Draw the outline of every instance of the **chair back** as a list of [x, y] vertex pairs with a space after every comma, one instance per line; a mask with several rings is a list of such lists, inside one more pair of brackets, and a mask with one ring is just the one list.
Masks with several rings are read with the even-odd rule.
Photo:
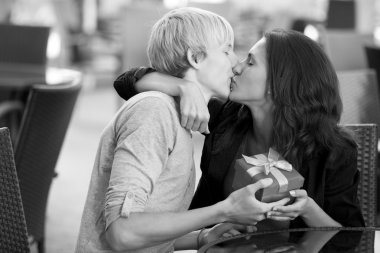
[[336, 71], [362, 69], [367, 68], [367, 63], [366, 59], [364, 46], [369, 43], [373, 40], [373, 35], [368, 33], [360, 33], [354, 30], [348, 30], [338, 29], [334, 30], [326, 29], [322, 35], [326, 52], [334, 67]]
[[366, 46], [365, 44], [365, 52], [368, 68], [374, 69], [376, 73], [377, 77], [377, 79], [378, 89], [380, 86], [380, 47], [375, 45], [371, 45], [367, 44]]
[[370, 123], [380, 125], [380, 110], [379, 95], [375, 70], [369, 69], [361, 69], [363, 70], [347, 71], [338, 71], [337, 73], [339, 81], [340, 89], [343, 105], [343, 111], [340, 123], [343, 124]]
[[355, 16], [356, 16], [355, 10], [356, 12], [356, 5], [355, 1], [328, 0], [328, 7], [326, 21], [326, 28], [331, 29], [349, 29], [354, 30], [355, 28], [356, 20]]
[[9, 129], [5, 127], [0, 129], [0, 205], [0, 252], [29, 252], [29, 248], [27, 234], [27, 230], [23, 207], [20, 192], [19, 184], [17, 176], [12, 147], [9, 130]]
[[38, 75], [44, 75], [47, 62], [47, 46], [50, 33], [50, 28], [46, 26], [30, 26], [10, 24], [0, 24], [0, 37], [5, 38], [0, 40], [0, 72], [8, 72], [17, 71], [17, 73], [23, 72], [28, 73], [32, 73]]
[[74, 81], [66, 84], [56, 85], [34, 85], [31, 90], [29, 95], [20, 125], [18, 136], [15, 145], [15, 161], [20, 184], [21, 193], [29, 235], [39, 242], [44, 238], [45, 217], [48, 195], [51, 183], [55, 173], [55, 168], [76, 101], [81, 87], [79, 80]]
[[[378, 154], [377, 150], [378, 138], [377, 124], [347, 124], [343, 125], [354, 132], [358, 148], [357, 167], [360, 172], [360, 180], [358, 188], [358, 197], [366, 227], [376, 227], [376, 199], [377, 201], [376, 178], [377, 160]], [[365, 233], [361, 240], [362, 240], [361, 246], [356, 249], [355, 252], [372, 252], [374, 248], [375, 233]]]
[[376, 196], [377, 192], [376, 187], [376, 175], [378, 151], [377, 152], [378, 139], [377, 124], [346, 124], [345, 127], [352, 130], [355, 136], [358, 147], [357, 167], [360, 172], [360, 181], [358, 189], [358, 199], [359, 199], [366, 226], [376, 226]]

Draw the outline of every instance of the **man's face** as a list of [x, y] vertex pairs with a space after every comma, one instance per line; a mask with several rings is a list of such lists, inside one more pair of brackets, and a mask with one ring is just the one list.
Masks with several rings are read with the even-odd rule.
[[228, 98], [230, 90], [231, 79], [233, 76], [232, 68], [238, 63], [237, 58], [233, 50], [232, 45], [227, 43], [224, 45], [210, 45], [205, 53], [207, 54], [205, 58], [201, 60], [200, 64], [200, 68], [198, 70], [198, 79], [201, 84], [210, 92], [212, 97], [216, 97], [224, 99]]

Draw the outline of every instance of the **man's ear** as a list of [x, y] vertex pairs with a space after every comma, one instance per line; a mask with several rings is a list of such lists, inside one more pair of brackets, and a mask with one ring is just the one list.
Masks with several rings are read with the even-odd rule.
[[193, 53], [191, 49], [188, 49], [187, 52], [187, 59], [191, 66], [195, 69], [199, 69], [200, 65], [200, 59], [197, 59], [197, 56]]

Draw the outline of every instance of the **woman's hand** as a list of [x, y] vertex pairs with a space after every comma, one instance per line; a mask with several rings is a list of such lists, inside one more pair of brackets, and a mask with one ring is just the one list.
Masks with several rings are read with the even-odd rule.
[[190, 82], [182, 82], [179, 86], [179, 91], [181, 100], [180, 103], [181, 121], [181, 125], [188, 130], [197, 131], [208, 134], [209, 133], [208, 124], [210, 117], [207, 105], [208, 101], [206, 101], [201, 91], [200, 87], [195, 83]]
[[283, 221], [293, 220], [299, 216], [301, 216], [306, 212], [309, 202], [309, 198], [306, 191], [304, 190], [293, 190], [289, 192], [291, 196], [295, 197], [295, 200], [293, 204], [285, 206], [276, 206], [272, 208], [272, 210], [267, 213], [267, 218], [274, 220]]

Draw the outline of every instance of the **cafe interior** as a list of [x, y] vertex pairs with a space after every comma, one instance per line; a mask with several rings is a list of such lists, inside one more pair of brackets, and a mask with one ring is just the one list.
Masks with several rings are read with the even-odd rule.
[[[358, 167], [362, 175], [360, 190], [363, 196], [362, 207], [368, 216], [368, 226], [374, 228], [380, 224], [380, 211], [378, 197], [380, 193], [380, 183], [378, 128], [380, 121], [380, 0], [111, 0], [0, 0], [0, 125], [2, 138], [1, 143], [1, 182], [15, 181], [9, 184], [2, 183], [0, 192], [1, 198], [0, 222], [2, 228], [0, 242], [15, 240], [20, 250], [4, 249], [0, 243], [0, 252], [74, 252], [84, 205], [100, 137], [104, 128], [124, 102], [113, 89], [113, 82], [117, 76], [132, 67], [150, 65], [145, 52], [150, 31], [155, 21], [171, 9], [188, 6], [199, 7], [216, 13], [226, 18], [231, 24], [235, 33], [234, 49], [239, 58], [243, 58], [252, 45], [268, 30], [275, 28], [292, 29], [303, 33], [319, 43], [330, 59], [337, 73], [343, 105], [343, 112], [340, 124], [349, 125], [361, 129]], [[199, 165], [204, 136], [194, 131], [193, 136], [197, 181], [201, 174]], [[367, 243], [372, 252], [380, 252], [380, 232], [373, 229], [372, 237]], [[14, 228], [8, 231], [2, 229], [15, 223], [24, 228]], [[196, 249], [176, 252], [196, 252]], [[3, 204], [9, 199], [13, 199], [10, 204]], [[19, 234], [16, 229], [26, 232]]]

